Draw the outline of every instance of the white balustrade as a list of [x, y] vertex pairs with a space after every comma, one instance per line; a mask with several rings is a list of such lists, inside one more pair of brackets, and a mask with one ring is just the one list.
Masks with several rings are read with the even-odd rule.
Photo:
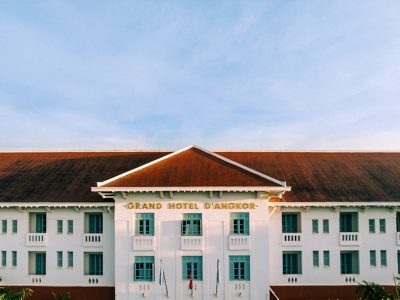
[[181, 250], [202, 250], [203, 248], [203, 237], [201, 236], [181, 236]]
[[355, 246], [360, 245], [359, 237], [359, 233], [357, 232], [341, 232], [339, 235], [339, 245], [344, 246]]
[[103, 247], [103, 234], [85, 233], [87, 234], [83, 234], [83, 240], [82, 245], [85, 247]]
[[250, 238], [249, 236], [241, 235], [232, 235], [230, 236], [229, 237], [229, 250], [250, 250]]
[[47, 246], [47, 234], [45, 233], [30, 233], [26, 234], [26, 246], [29, 247], [42, 247]]
[[300, 233], [283, 233], [282, 236], [282, 246], [301, 246], [302, 244], [302, 234]]
[[140, 251], [155, 250], [155, 237], [153, 236], [134, 236], [133, 239], [133, 250], [136, 251]]

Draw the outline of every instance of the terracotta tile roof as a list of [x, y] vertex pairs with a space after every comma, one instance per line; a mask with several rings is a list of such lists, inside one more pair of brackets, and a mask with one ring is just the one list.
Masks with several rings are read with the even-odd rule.
[[280, 184], [243, 168], [233, 162], [227, 161], [207, 151], [196, 146], [192, 146], [187, 148], [166, 157], [154, 163], [139, 169], [128, 174], [101, 185], [103, 187], [262, 187], [283, 186]]
[[[389, 201], [400, 201], [400, 153], [391, 153], [285, 152], [217, 152], [221, 155], [282, 181], [286, 181], [293, 190], [284, 195], [284, 201]], [[29, 153], [0, 153], [0, 202], [85, 202], [102, 201], [100, 197], [89, 189], [98, 183], [143, 165], [168, 154], [167, 152], [64, 152], [42, 153], [33, 152]], [[191, 174], [181, 174], [178, 176], [193, 176], [202, 169], [199, 165]]]

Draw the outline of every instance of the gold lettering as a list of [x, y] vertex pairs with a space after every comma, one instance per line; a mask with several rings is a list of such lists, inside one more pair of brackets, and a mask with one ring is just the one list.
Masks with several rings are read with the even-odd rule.
[[243, 203], [242, 206], [243, 209], [249, 209], [249, 204], [247, 203]]
[[219, 203], [215, 203], [214, 205], [214, 209], [221, 209], [220, 204]]
[[176, 205], [176, 209], [182, 209], [182, 203], [177, 203]]
[[134, 208], [134, 204], [131, 202], [129, 202], [127, 206], [128, 209], [133, 209]]
[[241, 209], [241, 203], [236, 203], [235, 205], [235, 209]]
[[156, 205], [156, 209], [161, 209], [162, 208], [162, 204], [161, 203], [157, 203]]
[[207, 202], [204, 204], [204, 208], [206, 209], [210, 209], [211, 207], [211, 203]]
[[149, 209], [155, 209], [155, 203], [149, 203], [149, 205], [148, 203]]
[[228, 205], [229, 209], [234, 209], [235, 208], [235, 204], [233, 203], [229, 203]]
[[135, 209], [140, 209], [140, 203], [136, 202], [135, 205]]
[[143, 203], [142, 205], [142, 209], [148, 209], [148, 207], [147, 203]]
[[168, 209], [175, 209], [175, 203], [168, 203]]
[[250, 209], [255, 209], [255, 204], [254, 203], [250, 203]]
[[194, 209], [199, 209], [198, 204], [196, 203], [194, 203], [194, 207], [195, 205]]
[[227, 203], [221, 203], [221, 209], [228, 209], [228, 207]]

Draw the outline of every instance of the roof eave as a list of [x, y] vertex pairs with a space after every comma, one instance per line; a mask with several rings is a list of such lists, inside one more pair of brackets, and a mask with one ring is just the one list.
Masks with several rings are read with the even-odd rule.
[[184, 187], [179, 187], [92, 187], [91, 190], [93, 192], [160, 192], [164, 191], [183, 192], [221, 191], [228, 192], [286, 192], [291, 190], [291, 186], [218, 186], [212, 187], [206, 186]]

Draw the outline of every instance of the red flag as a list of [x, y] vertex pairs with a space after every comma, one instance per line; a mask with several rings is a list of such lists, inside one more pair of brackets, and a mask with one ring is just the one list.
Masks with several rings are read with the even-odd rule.
[[189, 289], [193, 291], [193, 280], [192, 271], [190, 274]]

